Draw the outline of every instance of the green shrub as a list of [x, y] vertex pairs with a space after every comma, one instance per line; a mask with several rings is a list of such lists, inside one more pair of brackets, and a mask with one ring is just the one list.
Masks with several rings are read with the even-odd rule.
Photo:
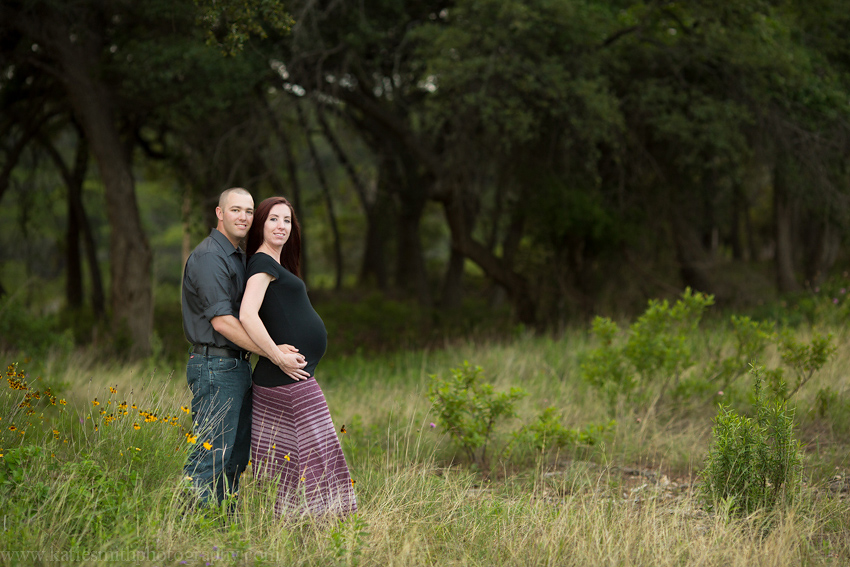
[[555, 407], [546, 407], [537, 418], [517, 431], [514, 435], [514, 444], [540, 453], [550, 450], [557, 450], [569, 447], [591, 447], [601, 444], [616, 425], [616, 421], [612, 420], [604, 424], [590, 424], [581, 429], [568, 428], [563, 425]]
[[493, 386], [481, 381], [482, 368], [478, 366], [472, 367], [466, 360], [462, 367], [451, 369], [451, 377], [444, 379], [432, 374], [429, 389], [429, 398], [437, 411], [437, 419], [448, 431], [453, 439], [462, 449], [470, 460], [486, 475], [489, 471], [490, 456], [488, 450], [493, 440], [495, 426], [500, 420], [517, 417], [515, 403], [528, 393], [520, 388], [513, 387], [507, 392], [495, 392]]
[[773, 322], [769, 320], [757, 322], [749, 317], [733, 315], [730, 319], [735, 345], [735, 351], [731, 356], [721, 357], [719, 350], [709, 364], [707, 374], [712, 381], [720, 381], [720, 390], [727, 390], [732, 383], [747, 372], [748, 365], [760, 359], [764, 351], [775, 335]]
[[651, 386], [659, 385], [659, 397], [663, 395], [672, 382], [677, 384], [683, 373], [695, 363], [695, 349], [692, 339], [706, 308], [713, 304], [713, 296], [695, 292], [688, 288], [677, 302], [671, 306], [667, 300], [650, 300], [647, 309], [629, 329], [626, 343], [621, 346], [614, 343], [619, 329], [615, 323], [606, 318], [597, 317], [593, 323], [592, 333], [600, 340], [600, 346], [588, 353], [582, 362], [581, 368], [584, 379], [604, 391], [612, 407], [618, 397], [623, 396], [628, 400], [644, 399], [649, 395]]
[[507, 392], [495, 392], [493, 386], [482, 381], [482, 370], [480, 366], [471, 366], [465, 361], [462, 367], [451, 369], [451, 377], [444, 379], [432, 374], [429, 389], [429, 397], [436, 411], [438, 421], [446, 430], [472, 463], [485, 475], [489, 473], [492, 454], [502, 459], [519, 453], [520, 458], [549, 451], [558, 451], [567, 447], [588, 448], [601, 444], [617, 425], [615, 420], [602, 424], [590, 424], [582, 428], [568, 428], [563, 425], [556, 407], [547, 407], [529, 423], [523, 425], [511, 432], [501, 431], [507, 439], [497, 451], [488, 451], [496, 443], [498, 422], [517, 417], [515, 403], [528, 394], [522, 388], [513, 387]]
[[762, 368], [753, 367], [751, 373], [754, 378], [754, 418], [743, 416], [726, 407], [720, 407], [712, 433], [712, 442], [702, 474], [701, 496], [706, 507], [717, 510], [722, 503], [735, 515], [746, 515], [760, 509], [768, 510], [784, 500], [790, 500], [799, 489], [801, 482], [802, 458], [799, 443], [794, 437], [794, 411], [788, 408], [785, 400], [767, 399], [762, 388]]
[[602, 392], [613, 410], [619, 396], [629, 397], [637, 384], [635, 376], [627, 367], [623, 353], [624, 347], [616, 344], [615, 340], [620, 333], [618, 325], [610, 319], [603, 317], [596, 317], [592, 324], [591, 334], [599, 341], [600, 345], [587, 353], [581, 364], [581, 371], [584, 379]]
[[44, 316], [37, 316], [27, 311], [18, 299], [13, 296], [0, 297], [0, 351], [15, 351], [32, 358], [42, 358], [49, 350], [58, 350], [63, 353], [69, 353], [74, 345], [73, 331], [69, 329], [63, 330], [58, 315]]
[[826, 363], [836, 351], [836, 346], [832, 344], [832, 334], [823, 335], [815, 334], [810, 343], [798, 342], [790, 333], [786, 332], [780, 336], [778, 348], [783, 363], [790, 368], [794, 378], [794, 387], [789, 391], [784, 379], [784, 373], [780, 371], [769, 374], [771, 386], [777, 396], [787, 400], [794, 396]]

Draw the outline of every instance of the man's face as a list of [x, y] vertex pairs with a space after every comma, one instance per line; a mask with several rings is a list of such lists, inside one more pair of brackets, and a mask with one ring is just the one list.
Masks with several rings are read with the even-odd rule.
[[253, 199], [250, 195], [240, 192], [234, 191], [227, 195], [224, 207], [216, 207], [216, 213], [219, 221], [218, 228], [228, 239], [234, 246], [238, 246], [239, 242], [247, 235], [252, 223], [254, 211], [254, 206]]

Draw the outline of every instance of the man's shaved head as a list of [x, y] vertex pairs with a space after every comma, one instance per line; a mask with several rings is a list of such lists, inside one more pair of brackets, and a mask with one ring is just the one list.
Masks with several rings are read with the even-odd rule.
[[227, 200], [232, 193], [237, 193], [246, 195], [251, 197], [250, 193], [246, 189], [239, 187], [233, 187], [235, 188], [230, 188], [223, 191], [220, 196], [218, 206], [224, 210]]

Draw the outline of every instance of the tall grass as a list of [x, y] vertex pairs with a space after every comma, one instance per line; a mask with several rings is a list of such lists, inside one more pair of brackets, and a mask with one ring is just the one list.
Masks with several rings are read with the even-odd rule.
[[[20, 406], [26, 391], [0, 387], [0, 517], [0, 565], [136, 563], [147, 565], [672, 565], [792, 566], [850, 564], [850, 508], [827, 484], [848, 469], [846, 441], [826, 430], [814, 411], [818, 391], [828, 386], [840, 403], [850, 387], [850, 350], [841, 344], [837, 357], [799, 394], [801, 423], [807, 446], [807, 485], [795, 506], [739, 519], [720, 511], [711, 516], [700, 509], [694, 490], [710, 438], [716, 397], [663, 404], [649, 417], [639, 408], [620, 403], [614, 414], [600, 395], [579, 379], [578, 359], [588, 342], [583, 333], [570, 333], [559, 339], [524, 336], [510, 343], [458, 343], [441, 350], [405, 352], [373, 358], [355, 355], [323, 361], [319, 376], [337, 427], [347, 425], [341, 437], [354, 480], [360, 512], [342, 522], [328, 518], [282, 522], [273, 516], [274, 486], [258, 482], [249, 469], [242, 483], [235, 517], [216, 511], [186, 511], [180, 470], [188, 450], [189, 396], [183, 368], [102, 364], [80, 355], [31, 361], [40, 373], [23, 378], [31, 391], [54, 390], [58, 403], [53, 407], [45, 397], [33, 402], [30, 416]], [[483, 367], [487, 380], [502, 390], [516, 384], [530, 393], [518, 406], [519, 418], [503, 425], [503, 434], [550, 406], [558, 407], [563, 424], [572, 428], [616, 417], [616, 431], [601, 446], [568, 448], [559, 453], [533, 454], [499, 463], [497, 473], [486, 478], [470, 469], [437, 424], [426, 395], [431, 374], [442, 374], [466, 360]], [[126, 402], [126, 413], [104, 422]]]

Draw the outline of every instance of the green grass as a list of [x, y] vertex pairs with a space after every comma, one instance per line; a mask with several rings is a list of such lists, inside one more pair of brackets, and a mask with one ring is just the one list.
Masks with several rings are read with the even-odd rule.
[[[175, 363], [108, 364], [85, 352], [49, 354], [25, 363], [22, 354], [4, 354], [6, 364], [17, 362], [31, 391], [41, 392], [29, 416], [20, 405], [27, 392], [0, 386], [0, 495], [3, 501], [0, 565], [137, 563], [145, 565], [376, 565], [842, 565], [850, 562], [850, 511], [839, 493], [830, 489], [850, 468], [847, 437], [850, 355], [845, 332], [836, 325], [838, 353], [794, 399], [806, 457], [805, 487], [795, 504], [741, 519], [701, 511], [695, 489], [708, 447], [718, 398], [746, 408], [747, 377], [721, 398], [705, 387], [681, 399], [667, 398], [651, 413], [638, 403], [619, 402], [613, 412], [605, 399], [580, 378], [579, 358], [591, 345], [585, 332], [569, 332], [559, 338], [520, 335], [511, 342], [456, 341], [444, 348], [370, 356], [356, 353], [324, 360], [318, 375], [338, 429], [344, 423], [348, 432], [341, 437], [355, 483], [360, 513], [342, 522], [322, 518], [284, 524], [274, 518], [271, 490], [246, 473], [234, 522], [215, 511], [182, 513], [181, 467], [186, 456], [189, 396], [183, 368]], [[600, 445], [568, 447], [545, 453], [516, 449], [486, 477], [471, 468], [436, 421], [427, 395], [430, 374], [443, 374], [467, 360], [482, 367], [487, 380], [501, 391], [517, 385], [530, 393], [517, 406], [519, 417], [501, 424], [497, 442], [553, 405], [565, 427], [575, 428], [616, 419], [614, 431]], [[707, 360], [702, 358], [688, 376], [696, 381]], [[776, 352], [767, 352], [763, 364], [777, 365]], [[57, 396], [55, 407], [43, 393], [48, 386]]]

